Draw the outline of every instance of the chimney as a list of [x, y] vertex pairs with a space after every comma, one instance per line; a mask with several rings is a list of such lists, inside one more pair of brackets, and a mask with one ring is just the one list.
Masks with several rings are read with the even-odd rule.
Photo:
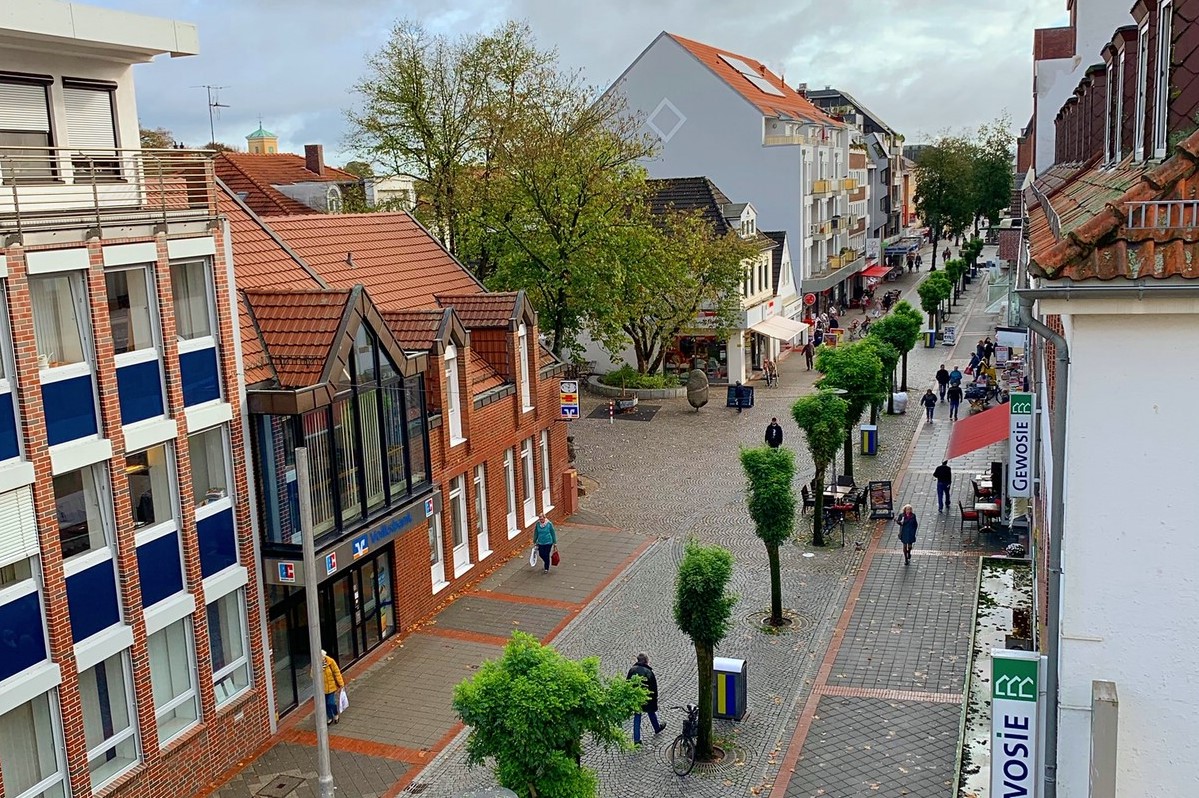
[[324, 176], [323, 146], [319, 144], [309, 144], [305, 146], [305, 163], [307, 170], [319, 176]]

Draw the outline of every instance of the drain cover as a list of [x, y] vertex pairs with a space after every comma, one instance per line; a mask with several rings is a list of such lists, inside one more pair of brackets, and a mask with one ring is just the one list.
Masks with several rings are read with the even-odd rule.
[[409, 786], [407, 793], [413, 795], [418, 795], [426, 790], [429, 784], [421, 782], [416, 782]]
[[277, 775], [267, 784], [255, 793], [256, 798], [289, 798], [295, 789], [305, 783], [304, 779], [296, 776], [288, 775]]

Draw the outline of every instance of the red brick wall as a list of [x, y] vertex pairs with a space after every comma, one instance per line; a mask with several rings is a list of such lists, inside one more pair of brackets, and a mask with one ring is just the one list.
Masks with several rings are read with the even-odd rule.
[[1069, 58], [1073, 56], [1075, 47], [1075, 29], [1071, 26], [1065, 27], [1035, 29], [1034, 36], [1033, 57], [1035, 61], [1043, 60]]

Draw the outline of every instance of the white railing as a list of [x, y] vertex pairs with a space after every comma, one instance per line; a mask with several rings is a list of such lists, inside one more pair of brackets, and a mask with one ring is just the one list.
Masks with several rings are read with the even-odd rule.
[[1141, 230], [1174, 230], [1193, 229], [1199, 226], [1199, 200], [1164, 200], [1162, 201], [1134, 202], [1127, 203], [1125, 228]]

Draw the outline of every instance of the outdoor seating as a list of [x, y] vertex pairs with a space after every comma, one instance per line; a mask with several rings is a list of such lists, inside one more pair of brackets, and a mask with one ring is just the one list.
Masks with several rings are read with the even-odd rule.
[[973, 509], [969, 510], [965, 509], [963, 504], [960, 500], [958, 501], [961, 519], [961, 530], [964, 531], [964, 526], [966, 521], [972, 521], [978, 529], [979, 525], [979, 512]]
[[809, 508], [815, 508], [816, 503], [808, 486], [806, 484], [801, 487], [802, 506], [801, 511], [801, 515], [806, 514]]
[[840, 487], [847, 487], [852, 488], [857, 487], [853, 477], [848, 475], [838, 475], [836, 482], [836, 485]]

